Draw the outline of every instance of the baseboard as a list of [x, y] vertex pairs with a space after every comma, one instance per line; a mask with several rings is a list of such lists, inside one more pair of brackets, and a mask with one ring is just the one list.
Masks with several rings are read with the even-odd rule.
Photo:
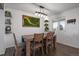
[[71, 45], [64, 43], [58, 42], [56, 43], [60, 44], [70, 47], [74, 48], [79, 49], [78, 47], [75, 47]]

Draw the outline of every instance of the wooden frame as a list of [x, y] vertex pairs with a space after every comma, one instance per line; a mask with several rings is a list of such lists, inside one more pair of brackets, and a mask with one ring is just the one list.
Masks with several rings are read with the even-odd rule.
[[22, 15], [22, 26], [25, 27], [40, 27], [40, 18], [37, 18], [25, 15]]

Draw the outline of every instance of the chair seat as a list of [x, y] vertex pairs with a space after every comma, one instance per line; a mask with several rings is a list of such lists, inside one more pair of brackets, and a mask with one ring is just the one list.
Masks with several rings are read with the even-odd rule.
[[48, 42], [46, 42], [47, 45], [52, 43], [52, 40], [48, 40]]
[[21, 56], [25, 54], [25, 50], [23, 48], [19, 47], [20, 48], [15, 50], [16, 56]]
[[19, 54], [24, 55], [26, 50], [25, 43], [21, 42], [23, 43], [19, 43], [19, 51], [21, 51], [21, 53]]
[[42, 46], [43, 45], [39, 43], [41, 42], [35, 42], [35, 46], [33, 41], [31, 44], [31, 48], [34, 49], [36, 49]]
[[23, 52], [24, 54], [25, 44], [23, 43], [19, 43], [18, 45], [17, 40], [14, 32], [13, 34], [15, 45], [15, 54], [13, 55], [17, 56], [21, 56], [22, 54]]

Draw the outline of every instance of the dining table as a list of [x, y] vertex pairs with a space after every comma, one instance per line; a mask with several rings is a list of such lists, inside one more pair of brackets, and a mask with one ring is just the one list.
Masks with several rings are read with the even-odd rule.
[[[35, 34], [30, 34], [32, 35], [23, 35], [23, 37], [26, 47], [26, 56], [30, 56], [30, 51], [31, 53], [30, 49], [30, 45], [31, 43], [29, 42], [33, 41], [34, 35]], [[46, 36], [46, 32], [44, 35], [44, 39]]]

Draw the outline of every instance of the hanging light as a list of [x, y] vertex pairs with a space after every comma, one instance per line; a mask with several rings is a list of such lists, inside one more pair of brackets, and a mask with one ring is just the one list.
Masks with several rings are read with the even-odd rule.
[[45, 18], [47, 15], [45, 12], [45, 8], [43, 6], [39, 6], [40, 10], [35, 12], [35, 15], [41, 17]]

